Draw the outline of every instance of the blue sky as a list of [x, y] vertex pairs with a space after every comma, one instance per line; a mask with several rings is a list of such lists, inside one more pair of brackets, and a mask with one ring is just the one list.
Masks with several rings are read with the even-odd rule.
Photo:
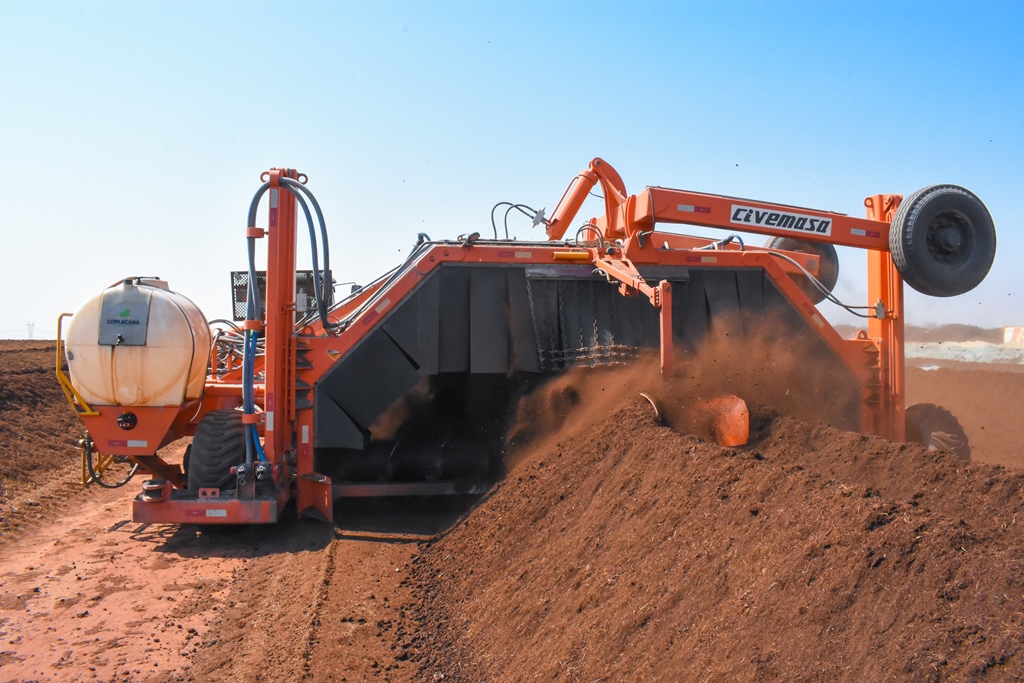
[[[662, 185], [776, 201], [863, 215], [863, 197], [880, 192], [908, 193], [935, 182], [965, 185], [986, 201], [999, 229], [999, 250], [991, 276], [975, 291], [950, 300], [907, 294], [910, 323], [1024, 324], [1024, 294], [1019, 285], [1024, 241], [1017, 224], [1024, 211], [1024, 9], [1022, 3], [718, 2], [638, 3], [422, 2], [330, 3], [41, 2], [0, 4], [0, 138], [1, 182], [0, 337], [25, 337], [27, 322], [36, 322], [35, 336], [53, 338], [55, 318], [127, 274], [160, 274], [213, 318], [229, 314], [228, 272], [245, 267], [244, 218], [261, 170], [290, 165], [306, 173], [327, 217], [337, 280], [368, 281], [398, 262], [421, 230], [436, 238], [489, 229], [489, 210], [501, 199], [553, 208], [568, 181], [596, 155], [616, 166], [630, 191]], [[865, 298], [864, 254], [844, 249], [838, 295], [857, 305]], [[517, 224], [521, 239], [540, 236]], [[824, 308], [834, 321], [847, 321], [834, 309]]]

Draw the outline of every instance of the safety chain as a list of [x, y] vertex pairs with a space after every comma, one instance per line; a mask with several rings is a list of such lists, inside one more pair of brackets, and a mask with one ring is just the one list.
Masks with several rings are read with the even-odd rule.
[[[579, 291], [579, 283], [573, 282], [573, 290], [577, 320], [578, 348], [567, 348], [558, 340], [567, 340], [570, 332], [566, 312], [565, 294], [562, 281], [543, 282], [542, 288], [554, 285], [557, 311], [552, 314], [548, 305], [543, 308], [550, 313], [538, 324], [531, 280], [527, 279], [527, 291], [541, 371], [554, 371], [563, 370], [571, 366], [592, 367], [625, 363], [638, 355], [638, 349], [631, 346], [616, 344], [614, 330], [609, 327], [610, 344], [601, 344], [601, 330], [596, 312], [597, 302], [593, 292], [593, 283], [587, 283], [591, 294], [593, 314], [592, 319], [594, 338], [590, 344], [584, 337]], [[605, 299], [609, 310], [609, 323], [618, 319], [610, 296]], [[541, 343], [543, 331], [539, 328], [546, 323], [550, 347], [546, 350]]]

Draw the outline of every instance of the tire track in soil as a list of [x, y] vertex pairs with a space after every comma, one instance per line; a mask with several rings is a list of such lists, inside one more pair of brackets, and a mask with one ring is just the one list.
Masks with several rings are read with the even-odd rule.
[[408, 578], [409, 568], [419, 549], [418, 539], [402, 536], [374, 536], [352, 535], [342, 532], [335, 543], [333, 580], [324, 585], [323, 603], [312, 639], [306, 679], [317, 683], [374, 680], [402, 683], [418, 680], [417, 652], [413, 639], [416, 630], [410, 617], [415, 599]]
[[335, 566], [335, 553], [336, 541], [332, 541], [331, 545], [325, 551], [324, 567], [320, 584], [309, 625], [305, 648], [303, 652], [303, 681], [311, 678], [313, 673], [310, 661], [317, 642], [317, 636], [321, 626], [321, 615], [328, 598], [330, 584], [334, 574]]
[[308, 520], [287, 519], [271, 528], [245, 530], [241, 536], [259, 540], [265, 547], [239, 563], [230, 582], [230, 594], [194, 654], [184, 680], [210, 682], [242, 680], [336, 682], [378, 680], [390, 683], [404, 683], [420, 680], [419, 626], [423, 611], [409, 574], [424, 541], [429, 541], [463, 515], [471, 501], [403, 500], [381, 501], [338, 501], [334, 527]]
[[227, 530], [136, 524], [127, 521], [135, 482], [124, 489], [96, 492], [73, 513], [57, 518], [4, 548], [0, 564], [0, 681], [300, 681], [416, 681], [415, 629], [409, 626], [414, 601], [407, 575], [424, 535], [340, 530], [318, 522], [290, 518], [273, 527]]

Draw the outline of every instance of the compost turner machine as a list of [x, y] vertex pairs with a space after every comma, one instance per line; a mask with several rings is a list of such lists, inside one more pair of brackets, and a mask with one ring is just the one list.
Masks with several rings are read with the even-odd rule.
[[[671, 374], [713, 333], [740, 337], [759, 324], [770, 324], [781, 336], [801, 340], [808, 367], [830, 366], [830, 398], [818, 419], [898, 441], [908, 438], [904, 401], [903, 282], [931, 296], [952, 296], [971, 290], [987, 275], [997, 242], [992, 218], [977, 196], [953, 184], [928, 187], [908, 196], [881, 194], [865, 199], [866, 218], [775, 203], [657, 187], [630, 196], [615, 169], [596, 158], [571, 183], [550, 217], [521, 204], [502, 203], [495, 208], [526, 213], [547, 238], [531, 242], [500, 237], [492, 216], [492, 236], [471, 232], [451, 240], [433, 241], [423, 233], [402, 265], [336, 301], [325, 218], [302, 173], [279, 167], [264, 173], [245, 222], [249, 269], [233, 274], [237, 321], [208, 321], [194, 304], [158, 278], [127, 277], [92, 298], [73, 316], [57, 358], [57, 376], [88, 431], [80, 442], [90, 478], [119, 463], [151, 474], [134, 502], [133, 519], [139, 522], [229, 524], [274, 523], [293, 498], [299, 514], [331, 520], [334, 500], [342, 497], [480, 493], [502, 475], [503, 436], [518, 398], [544, 378], [573, 367], [620, 363], [659, 349], [662, 373]], [[839, 273], [835, 245], [867, 249], [869, 301], [851, 309], [868, 319], [866, 332], [844, 339], [815, 307], [829, 299]], [[746, 244], [736, 234], [717, 239], [662, 232], [657, 226], [672, 222], [770, 236], [763, 248]], [[313, 270], [296, 271], [297, 228], [301, 219], [309, 229]], [[157, 450], [184, 436], [193, 436], [182, 466], [164, 461]], [[585, 200], [599, 185], [605, 213], [586, 221], [574, 222]], [[928, 428], [917, 440], [949, 439], [954, 428]], [[256, 226], [258, 208], [265, 199], [269, 207], [267, 227]], [[258, 273], [254, 257], [265, 244], [268, 268]]]

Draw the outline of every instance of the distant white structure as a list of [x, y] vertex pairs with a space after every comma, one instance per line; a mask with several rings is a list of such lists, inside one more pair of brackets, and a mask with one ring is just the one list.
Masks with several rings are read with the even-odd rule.
[[1024, 346], [1024, 327], [1018, 326], [1013, 327], [1004, 327], [1004, 335], [1003, 344], [1010, 346]]
[[36, 323], [32, 322], [27, 323], [28, 339], [31, 340], [34, 338], [34, 332], [35, 324]]

